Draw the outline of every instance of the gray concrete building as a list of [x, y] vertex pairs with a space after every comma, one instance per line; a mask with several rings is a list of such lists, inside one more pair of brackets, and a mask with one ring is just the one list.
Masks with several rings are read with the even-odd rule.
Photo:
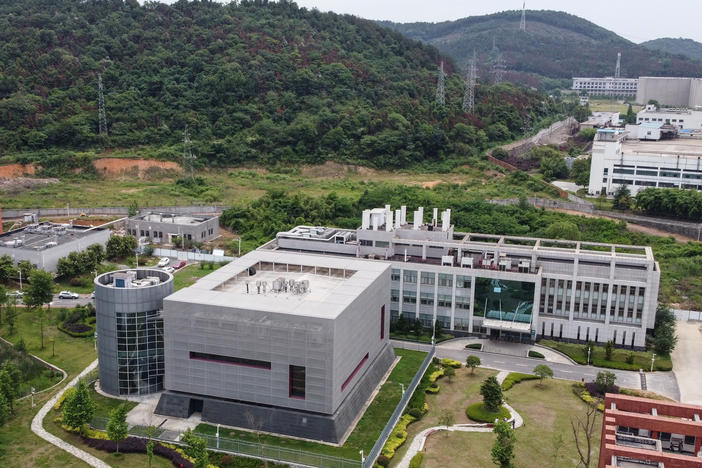
[[86, 250], [90, 245], [97, 244], [105, 245], [110, 236], [110, 231], [106, 229], [82, 227], [69, 224], [40, 223], [29, 225], [25, 227], [0, 234], [0, 256], [6, 255], [10, 256], [15, 264], [27, 260], [37, 268], [52, 272], [56, 271], [58, 260], [67, 256], [72, 252], [78, 252]]
[[394, 352], [389, 342], [390, 304], [390, 264], [338, 257], [264, 250], [257, 250], [237, 259], [188, 287], [165, 298], [163, 311], [165, 370], [164, 391], [155, 412], [167, 416], [186, 417], [199, 411], [205, 421], [330, 442], [342, 442], [353, 427], [365, 404], [394, 361]]
[[694, 108], [702, 106], [702, 78], [676, 77], [640, 77], [636, 94], [636, 102], [643, 105], [647, 104], [649, 100], [657, 100], [662, 106], [683, 107], [687, 107]]
[[207, 242], [219, 237], [219, 216], [207, 215], [191, 215], [171, 213], [147, 212], [128, 218], [125, 226], [127, 233], [148, 242], [159, 243], [172, 243], [174, 238], [182, 238], [195, 242]]
[[455, 232], [450, 222], [450, 209], [442, 212], [440, 222], [435, 208], [430, 222], [425, 224], [423, 209], [415, 210], [412, 224], [407, 221], [405, 206], [394, 212], [388, 207], [364, 211], [362, 226], [357, 230], [303, 226], [282, 233], [258, 250], [295, 251], [387, 263], [391, 264], [390, 305], [392, 321], [402, 317], [419, 320], [428, 328], [436, 321], [456, 335], [469, 334], [519, 341], [532, 341], [538, 338], [548, 338], [579, 342], [593, 341], [603, 343], [612, 340], [616, 345], [639, 349], [644, 347], [646, 330], [654, 326], [660, 275], [660, 269], [650, 247]]
[[100, 386], [105, 392], [115, 395], [147, 394], [162, 390], [164, 371], [164, 344], [162, 315], [163, 299], [174, 291], [173, 276], [163, 270], [143, 268], [111, 272], [99, 276], [94, 280], [95, 288], [96, 323]]

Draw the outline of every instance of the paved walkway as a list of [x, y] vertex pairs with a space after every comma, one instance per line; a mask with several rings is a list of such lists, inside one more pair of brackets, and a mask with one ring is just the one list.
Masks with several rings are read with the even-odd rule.
[[45, 403], [45, 404], [34, 417], [31, 424], [31, 430], [41, 438], [76, 457], [94, 467], [101, 468], [109, 468], [109, 465], [96, 457], [66, 442], [50, 433], [43, 428], [43, 421], [44, 419], [63, 393], [70, 388], [76, 385], [79, 379], [88, 374], [96, 368], [98, 364], [97, 358], [77, 376], [72, 380], [60, 391]]
[[[411, 442], [407, 451], [400, 462], [398, 463], [397, 468], [408, 468], [411, 460], [414, 455], [423, 450], [425, 444], [428, 437], [433, 434], [440, 431], [459, 432], [492, 432], [494, 429], [486, 424], [458, 424], [451, 426], [436, 426], [425, 429], [416, 435]], [[523, 426], [523, 419], [507, 402], [502, 405], [509, 410], [511, 417], [510, 421], [514, 419], [514, 425], [515, 429]], [[500, 385], [510, 372], [504, 371], [500, 371], [496, 377]]]
[[677, 379], [680, 391], [680, 400], [685, 403], [702, 405], [702, 366], [699, 361], [702, 351], [702, 323], [683, 320], [676, 320], [676, 333], [678, 337], [678, 341], [676, 346], [672, 353], [673, 365], [673, 371]]

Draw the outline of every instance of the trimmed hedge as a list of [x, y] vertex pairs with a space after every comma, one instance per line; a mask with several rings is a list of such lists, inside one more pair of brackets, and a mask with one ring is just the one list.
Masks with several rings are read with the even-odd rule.
[[444, 376], [444, 369], [439, 369], [429, 374], [428, 379], [429, 383], [435, 383], [440, 377]]
[[507, 375], [501, 386], [503, 391], [506, 391], [512, 388], [516, 384], [526, 380], [532, 380], [539, 379], [539, 377], [531, 374], [519, 373], [514, 372]]
[[482, 344], [480, 343], [472, 343], [465, 346], [465, 349], [471, 349], [482, 350]]
[[604, 410], [604, 406], [603, 401], [599, 399], [591, 396], [589, 392], [586, 390], [585, 385], [580, 382], [575, 382], [572, 387], [573, 392], [582, 400], [586, 403], [593, 405], [596, 405], [598, 411], [603, 412]]
[[402, 416], [393, 430], [390, 434], [387, 441], [380, 453], [390, 459], [394, 456], [395, 452], [406, 440], [408, 435], [406, 429], [408, 425], [416, 420], [413, 416], [406, 414]]
[[409, 468], [420, 468], [422, 461], [423, 457], [423, 453], [420, 451], [412, 457], [409, 464]]
[[466, 408], [466, 414], [468, 418], [474, 421], [488, 423], [493, 423], [497, 419], [511, 418], [508, 410], [502, 406], [501, 406], [497, 412], [493, 412], [489, 411], [484, 407], [484, 403], [481, 402], [470, 405]]
[[528, 355], [528, 357], [533, 358], [545, 359], [545, 356], [541, 353], [533, 350], [529, 350]]
[[[165, 458], [171, 462], [175, 467], [193, 468], [194, 464], [175, 448], [167, 446], [158, 442], [154, 442], [154, 454]], [[147, 440], [133, 437], [128, 437], [118, 444], [120, 453], [146, 453], [146, 448]], [[117, 443], [113, 441], [100, 439], [88, 438], [83, 438], [87, 445], [98, 450], [113, 453], [117, 451]]]
[[65, 324], [58, 324], [57, 327], [59, 330], [73, 337], [79, 338], [84, 337], [90, 337], [94, 336], [95, 330], [92, 326], [79, 323], [72, 323], [67, 326], [71, 328], [66, 328]]
[[439, 392], [440, 388], [439, 384], [433, 383], [431, 386], [427, 387], [426, 391], [427, 393], [436, 394]]
[[441, 364], [443, 367], [447, 367], [460, 368], [463, 364], [459, 361], [454, 360], [447, 358], [445, 358], [441, 360]]

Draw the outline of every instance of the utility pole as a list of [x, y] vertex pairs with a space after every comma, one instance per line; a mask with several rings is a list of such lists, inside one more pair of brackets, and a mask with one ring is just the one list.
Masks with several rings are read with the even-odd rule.
[[106, 115], [104, 98], [103, 89], [103, 84], [102, 77], [101, 73], [98, 73], [98, 109], [99, 131], [100, 136], [107, 136], [108, 132], [107, 130]]
[[617, 57], [617, 59], [615, 71], [615, 78], [620, 78], [621, 72], [621, 52], [618, 52]]
[[445, 82], [444, 63], [445, 62], [441, 61], [438, 74], [438, 78], [436, 94], [436, 107], [443, 107], [445, 104]]
[[476, 54], [474, 49], [473, 55], [469, 63], [465, 92], [463, 102], [463, 108], [464, 112], [473, 114], [474, 108], [475, 88], [477, 77], [477, 67]]
[[520, 27], [520, 31], [526, 31], [525, 11], [525, 2], [524, 2], [521, 16]]
[[492, 69], [493, 75], [494, 83], [500, 83], [504, 80], [504, 76], [506, 65], [503, 57], [501, 52], [498, 50], [493, 62], [493, 71]]
[[189, 136], [188, 127], [186, 123], [184, 131], [183, 150], [183, 176], [184, 178], [188, 176], [192, 179], [194, 179], [194, 163], [195, 157], [192, 152], [191, 147], [191, 141]]

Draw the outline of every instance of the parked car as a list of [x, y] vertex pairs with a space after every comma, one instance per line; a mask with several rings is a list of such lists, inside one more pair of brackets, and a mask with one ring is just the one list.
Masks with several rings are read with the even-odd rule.
[[13, 292], [9, 292], [7, 295], [12, 298], [13, 297], [18, 299], [21, 301], [25, 293], [19, 290], [17, 290]]
[[93, 299], [94, 301], [95, 297], [95, 292], [93, 291], [90, 296], [90, 299]]
[[164, 266], [163, 271], [164, 271], [168, 273], [173, 273], [175, 271], [173, 267], [169, 266], [165, 267]]
[[166, 257], [164, 257], [160, 259], [157, 265], [157, 266], [162, 268], [166, 266], [170, 263], [170, 259]]
[[69, 291], [61, 291], [58, 296], [59, 299], [78, 299], [79, 295], [76, 293]]
[[173, 265], [173, 268], [177, 270], [186, 266], [187, 262], [183, 260], [180, 261]]

